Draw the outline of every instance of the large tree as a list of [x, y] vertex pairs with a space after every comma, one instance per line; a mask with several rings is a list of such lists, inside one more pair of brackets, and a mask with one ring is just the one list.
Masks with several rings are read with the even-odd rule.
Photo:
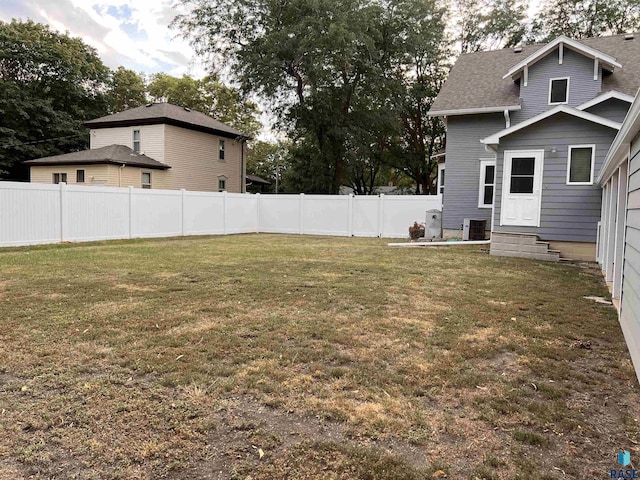
[[528, 21], [526, 13], [528, 3], [521, 0], [453, 0], [452, 5], [452, 14], [455, 27], [454, 40], [458, 42], [462, 53], [476, 52], [482, 50], [495, 49], [513, 46], [523, 41], [528, 31]]
[[16, 179], [25, 178], [26, 169], [21, 169], [19, 161], [83, 149], [88, 145], [88, 134], [81, 121], [108, 113], [108, 103], [105, 93], [107, 89], [109, 71], [102, 63], [95, 50], [79, 39], [52, 31], [48, 26], [29, 21], [25, 22], [14, 20], [8, 23], [0, 21], [0, 131], [0, 175]]
[[533, 23], [530, 39], [543, 42], [548, 41], [560, 35], [565, 35], [572, 38], [583, 38], [637, 31], [640, 27], [640, 2], [633, 0], [548, 0], [542, 4], [539, 16]]
[[111, 111], [115, 113], [124, 110], [137, 107], [145, 104], [147, 100], [146, 95], [146, 87], [144, 79], [141, 75], [130, 69], [120, 66], [112, 73], [108, 93], [109, 100]]
[[407, 32], [396, 18], [412, 14], [419, 19], [421, 33], [430, 38], [434, 30], [442, 40], [442, 15], [435, 2], [422, 0], [295, 0], [284, 2], [277, 0], [184, 0], [191, 8], [191, 13], [178, 18], [177, 22], [199, 51], [208, 57], [212, 65], [222, 65], [225, 60], [245, 90], [257, 93], [273, 105], [282, 126], [288, 129], [293, 142], [290, 176], [302, 191], [336, 193], [341, 185], [348, 184], [361, 193], [371, 193], [396, 137], [401, 136], [398, 98], [404, 98], [405, 76], [413, 75], [413, 58], [410, 67], [406, 65]]

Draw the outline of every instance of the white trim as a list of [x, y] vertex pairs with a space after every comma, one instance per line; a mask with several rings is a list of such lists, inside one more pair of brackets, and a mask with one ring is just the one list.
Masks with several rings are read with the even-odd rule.
[[622, 124], [593, 114], [564, 105], [559, 105], [518, 124], [503, 130], [479, 141], [486, 145], [498, 145], [501, 138], [506, 136], [559, 113], [565, 113], [595, 123], [617, 130], [620, 130]]
[[432, 159], [444, 156], [446, 156], [446, 152], [447, 151], [443, 152], [432, 155], [431, 155], [430, 159], [431, 157]]
[[538, 50], [528, 57], [524, 59], [509, 70], [502, 78], [505, 79], [514, 75], [526, 66], [530, 66], [545, 56], [557, 46], [561, 44], [585, 55], [591, 58], [598, 59], [604, 63], [613, 67], [622, 68], [622, 65], [617, 62], [615, 58], [608, 55], [596, 49], [587, 46], [562, 35]]
[[559, 65], [562, 65], [563, 63], [564, 49], [564, 45], [565, 44], [561, 43], [559, 45]]
[[[596, 148], [596, 144], [584, 144], [580, 145], [568, 145], [567, 164], [566, 185], [593, 185], [594, 177], [595, 154]], [[572, 155], [572, 150], [578, 148], [591, 148], [591, 156], [590, 179], [588, 182], [570, 182], [570, 171]]]
[[499, 113], [505, 111], [503, 110], [516, 111], [521, 110], [521, 105], [513, 105], [511, 106], [483, 107], [470, 108], [466, 109], [456, 109], [450, 110], [432, 111], [428, 112], [428, 116], [439, 116], [462, 115], [472, 114], [491, 113]]
[[[437, 167], [437, 193], [438, 195], [442, 195], [446, 184], [446, 163], [442, 162], [444, 163], [439, 163]], [[444, 173], [444, 178], [445, 182], [441, 182], [441, 176], [443, 171]]]
[[621, 162], [623, 162], [629, 150], [629, 145], [631, 141], [640, 129], [640, 101], [637, 95], [629, 110], [617, 136], [614, 139], [605, 159], [604, 163], [597, 178], [597, 182], [604, 185], [614, 173]]
[[[561, 105], [569, 103], [570, 87], [570, 77], [557, 77], [549, 79], [549, 83], [548, 104], [551, 105]], [[553, 81], [557, 80], [567, 80], [566, 90], [566, 94], [565, 101], [561, 102], [551, 102], [552, 93], [552, 89]]]
[[595, 98], [576, 107], [579, 110], [585, 110], [606, 101], [610, 99], [616, 99], [627, 102], [630, 104], [633, 103], [634, 97], [615, 90], [612, 90], [607, 92], [596, 97]]
[[[480, 176], [479, 181], [478, 204], [478, 208], [485, 209], [492, 208], [495, 203], [496, 179], [496, 159], [480, 159]], [[493, 196], [491, 204], [483, 204], [484, 196], [484, 188], [489, 185], [493, 185]], [[486, 166], [494, 166], [494, 175], [493, 184], [486, 184]]]
[[[541, 217], [541, 208], [542, 192], [544, 169], [544, 150], [538, 149], [533, 150], [505, 150], [503, 154], [503, 164], [502, 187], [500, 219], [500, 226], [506, 225], [513, 226], [529, 226], [540, 227]], [[537, 195], [538, 199], [538, 212], [537, 225], [526, 225], [504, 224], [505, 198], [509, 189], [511, 170], [511, 161], [507, 162], [507, 157], [510, 161], [515, 157], [522, 157], [533, 156], [536, 158], [536, 164], [534, 168], [534, 177], [533, 194]]]

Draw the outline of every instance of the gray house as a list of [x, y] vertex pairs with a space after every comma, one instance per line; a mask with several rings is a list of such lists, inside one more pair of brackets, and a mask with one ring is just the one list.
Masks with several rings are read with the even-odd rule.
[[485, 220], [491, 237], [491, 253], [496, 255], [521, 256], [545, 260], [564, 258], [595, 260], [603, 194], [597, 180], [607, 154], [640, 85], [640, 39], [631, 34], [588, 39], [577, 41], [562, 36], [547, 44], [461, 55], [431, 109], [430, 115], [444, 117], [447, 125], [446, 178], [443, 200], [443, 225], [445, 236], [460, 236], [463, 223], [466, 218]]

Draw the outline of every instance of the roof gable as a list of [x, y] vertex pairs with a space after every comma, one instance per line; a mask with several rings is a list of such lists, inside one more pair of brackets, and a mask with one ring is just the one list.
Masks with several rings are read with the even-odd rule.
[[505, 137], [543, 120], [558, 114], [563, 113], [614, 129], [619, 131], [621, 124], [617, 122], [577, 109], [564, 105], [560, 105], [511, 127], [505, 129], [479, 141], [488, 146], [494, 146], [499, 144], [501, 138]]
[[[520, 105], [519, 88], [511, 77], [504, 78], [504, 74], [546, 45], [526, 45], [519, 52], [511, 48], [498, 50], [465, 54], [460, 56], [450, 71], [447, 79], [431, 108], [429, 116], [460, 115], [479, 112], [475, 110], [500, 112], [510, 107]], [[579, 43], [610, 56], [615, 56], [616, 60], [624, 68], [616, 68], [614, 73], [602, 76], [602, 92], [613, 90], [628, 95], [634, 95], [640, 87], [640, 36], [636, 34], [635, 38], [622, 34], [613, 36], [581, 39]]]
[[626, 102], [630, 104], [634, 101], [634, 97], [623, 93], [612, 90], [602, 94], [595, 98], [576, 107], [579, 110], [586, 110], [594, 106], [609, 100], [614, 99], [620, 100]]
[[583, 55], [593, 59], [597, 59], [605, 66], [609, 66], [611, 72], [615, 68], [622, 68], [622, 65], [616, 61], [614, 57], [598, 50], [571, 39], [563, 35], [561, 35], [551, 42], [539, 49], [512, 67], [503, 77], [503, 79], [511, 77], [516, 78], [524, 68], [529, 67], [548, 55], [555, 51], [557, 47], [565, 48], [566, 47]]

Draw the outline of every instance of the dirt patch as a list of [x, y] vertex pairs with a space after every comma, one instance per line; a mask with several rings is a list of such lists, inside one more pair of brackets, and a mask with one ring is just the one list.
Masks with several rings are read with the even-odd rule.
[[412, 445], [394, 438], [379, 440], [367, 438], [353, 438], [345, 424], [323, 420], [319, 417], [305, 416], [294, 412], [275, 409], [261, 404], [250, 398], [236, 396], [231, 398], [224, 408], [215, 415], [216, 429], [209, 435], [207, 448], [208, 452], [206, 460], [194, 464], [171, 478], [195, 478], [210, 480], [226, 480], [235, 477], [240, 471], [249, 473], [265, 463], [273, 462], [286, 457], [299, 446], [309, 443], [338, 443], [345, 446], [363, 448], [375, 453], [391, 453], [399, 457], [408, 464], [416, 468], [423, 468], [430, 463], [429, 456], [425, 448]]

